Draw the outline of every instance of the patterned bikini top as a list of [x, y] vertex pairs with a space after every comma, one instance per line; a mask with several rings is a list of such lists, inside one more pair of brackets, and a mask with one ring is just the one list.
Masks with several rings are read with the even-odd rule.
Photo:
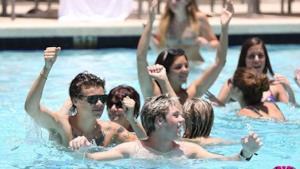
[[266, 101], [270, 102], [275, 103], [278, 101], [277, 99], [273, 94], [271, 90], [267, 91], [271, 94], [266, 98]]

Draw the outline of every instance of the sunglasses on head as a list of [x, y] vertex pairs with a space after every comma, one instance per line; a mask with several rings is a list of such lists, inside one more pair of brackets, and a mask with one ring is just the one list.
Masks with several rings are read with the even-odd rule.
[[183, 49], [177, 48], [178, 49], [174, 48], [170, 48], [172, 49], [168, 49], [164, 51], [163, 61], [164, 60], [166, 60], [168, 54], [169, 56], [169, 54], [175, 56], [185, 55], [185, 53]]
[[185, 53], [185, 51], [183, 49], [179, 48], [170, 48], [172, 49], [168, 49], [167, 51], [169, 54], [176, 55], [184, 55]]
[[106, 103], [107, 99], [107, 95], [103, 94], [105, 95], [98, 95], [84, 96], [82, 97], [85, 97], [88, 103], [91, 104], [96, 104], [98, 101], [99, 99], [104, 105]]

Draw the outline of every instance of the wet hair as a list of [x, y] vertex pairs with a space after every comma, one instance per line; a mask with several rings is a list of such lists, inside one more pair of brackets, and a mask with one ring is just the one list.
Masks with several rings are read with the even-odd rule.
[[107, 109], [111, 108], [113, 105], [114, 104], [120, 104], [117, 106], [121, 106], [121, 102], [124, 97], [128, 96], [135, 101], [134, 113], [134, 117], [137, 118], [139, 116], [140, 102], [140, 97], [138, 93], [133, 87], [125, 85], [120, 85], [116, 87], [112, 89], [111, 89], [108, 95], [107, 102]]
[[264, 74], [270, 73], [273, 77], [274, 74], [270, 61], [266, 47], [266, 46], [263, 40], [257, 37], [253, 37], [248, 39], [243, 43], [241, 51], [239, 58], [238, 64], [237, 68], [246, 67], [246, 58], [248, 50], [252, 47], [256, 45], [261, 45], [262, 48], [264, 52], [266, 60], [265, 65], [263, 71]]
[[74, 98], [81, 98], [83, 94], [82, 95], [82, 90], [83, 88], [98, 87], [103, 87], [101, 88], [105, 89], [105, 80], [104, 80], [97, 76], [93, 74], [89, 73], [86, 71], [83, 72], [78, 74], [71, 82], [69, 89], [69, 95], [72, 101], [73, 101]]
[[[180, 48], [171, 48], [163, 51], [159, 54], [155, 62], [155, 64], [159, 64], [165, 67], [167, 75], [170, 71], [170, 68], [176, 59], [177, 58], [180, 56], [184, 56], [188, 61], [188, 59], [186, 55], [184, 50]], [[160, 89], [160, 91], [162, 91], [161, 87], [157, 81], [155, 80], [156, 83]]]
[[[173, 11], [171, 10], [170, 5], [167, 1], [164, 12], [165, 11], [162, 15], [161, 20], [159, 25], [160, 37], [160, 47], [161, 47], [165, 46], [166, 36], [170, 26], [170, 22], [173, 20], [175, 15]], [[197, 20], [197, 14], [200, 10], [199, 11], [198, 6], [196, 0], [190, 0], [188, 4], [186, 6], [186, 11], [188, 18], [189, 22], [192, 26], [193, 30], [198, 31], [199, 29], [200, 22], [198, 18]]]
[[165, 120], [166, 120], [166, 115], [167, 115], [169, 111], [171, 106], [176, 106], [177, 100], [174, 99], [176, 98], [171, 98], [165, 95], [161, 95], [159, 96], [154, 96], [146, 99], [141, 111], [141, 121], [143, 126], [145, 130], [147, 135], [150, 136], [153, 131], [154, 133], [155, 129], [155, 119], [157, 118], [161, 118]]
[[167, 75], [168, 74], [170, 70], [171, 65], [173, 64], [177, 57], [182, 56], [183, 56], [188, 60], [187, 56], [186, 55], [184, 50], [179, 48], [172, 48], [165, 50], [160, 53], [157, 58], [155, 62], [155, 64], [159, 64], [164, 66], [166, 70]]
[[193, 99], [189, 99], [184, 103], [183, 108], [183, 116], [185, 119], [186, 128], [185, 132], [183, 136], [184, 138], [188, 138], [190, 139], [200, 137], [208, 137], [210, 134], [213, 125], [214, 117], [214, 113], [212, 105], [207, 101], [199, 98], [191, 98]]
[[246, 104], [249, 105], [256, 105], [260, 103], [263, 95], [263, 92], [269, 90], [269, 81], [266, 75], [265, 74], [257, 73], [254, 69], [244, 68], [239, 68], [234, 72], [233, 83], [234, 87], [238, 87], [241, 91], [243, 94], [243, 98]]

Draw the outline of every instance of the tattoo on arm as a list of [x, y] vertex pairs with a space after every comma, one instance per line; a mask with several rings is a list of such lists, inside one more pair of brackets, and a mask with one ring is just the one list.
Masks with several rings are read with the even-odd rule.
[[119, 127], [117, 130], [117, 134], [119, 135], [119, 139], [120, 137], [122, 141], [128, 141], [129, 139], [129, 135], [131, 134], [127, 131], [126, 131], [124, 127]]
[[119, 127], [117, 130], [118, 135], [119, 134], [125, 131], [126, 130], [122, 127]]
[[108, 131], [112, 130], [111, 129], [111, 127], [107, 127], [103, 130]]

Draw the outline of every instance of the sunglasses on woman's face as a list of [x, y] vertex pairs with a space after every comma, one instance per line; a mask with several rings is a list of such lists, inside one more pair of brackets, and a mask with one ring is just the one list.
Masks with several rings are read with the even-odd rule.
[[103, 103], [101, 104], [105, 104], [107, 100], [107, 95], [103, 94], [105, 95], [95, 95], [87, 96], [83, 96], [81, 97], [85, 97], [87, 102], [90, 104], [96, 104], [98, 101], [99, 100]]
[[118, 102], [114, 102], [110, 103], [109, 109], [110, 108], [111, 108], [114, 104], [116, 108], [123, 108], [123, 105], [121, 101], [116, 101]]

